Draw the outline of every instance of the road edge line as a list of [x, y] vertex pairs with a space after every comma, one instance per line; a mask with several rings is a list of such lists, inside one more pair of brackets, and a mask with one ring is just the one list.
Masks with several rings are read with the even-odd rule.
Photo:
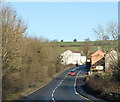
[[78, 75], [79, 75], [81, 71], [80, 70], [75, 79], [74, 87], [75, 93], [76, 94], [86, 99], [87, 100], [91, 101], [92, 102], [94, 101], [92, 100], [87, 97], [83, 95], [78, 92], [77, 93], [76, 85], [78, 77]]

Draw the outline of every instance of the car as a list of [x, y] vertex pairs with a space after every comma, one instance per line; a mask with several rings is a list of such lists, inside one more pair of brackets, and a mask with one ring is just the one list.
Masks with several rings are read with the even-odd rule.
[[72, 71], [68, 74], [72, 76], [76, 75], [75, 71]]

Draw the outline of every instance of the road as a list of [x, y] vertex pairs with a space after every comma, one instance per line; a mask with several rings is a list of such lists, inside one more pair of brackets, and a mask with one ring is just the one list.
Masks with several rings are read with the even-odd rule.
[[[36, 102], [34, 101], [43, 102], [62, 102], [60, 101], [64, 102], [62, 101], [68, 102], [66, 101], [71, 102], [85, 101], [89, 102], [88, 101], [87, 99], [83, 97], [78, 94], [77, 94], [75, 86], [76, 84], [75, 85], [76, 81], [76, 77], [78, 74], [79, 72], [82, 77], [85, 73], [86, 72], [85, 65], [83, 65], [83, 66], [71, 68], [63, 72], [62, 74], [55, 78], [46, 85], [38, 90], [27, 96], [22, 99], [23, 100], [26, 102]], [[76, 73], [76, 76], [71, 76], [67, 74], [72, 70], [74, 69]]]

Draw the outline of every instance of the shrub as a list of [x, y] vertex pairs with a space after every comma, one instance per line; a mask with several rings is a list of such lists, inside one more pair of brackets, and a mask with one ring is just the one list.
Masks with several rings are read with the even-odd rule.
[[75, 42], [77, 42], [77, 39], [72, 40]]

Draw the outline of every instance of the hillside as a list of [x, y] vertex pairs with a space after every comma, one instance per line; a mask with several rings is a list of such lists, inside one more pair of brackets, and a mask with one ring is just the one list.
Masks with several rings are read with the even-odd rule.
[[[85, 42], [59, 42], [59, 46], [60, 48], [59, 53], [62, 53], [68, 49], [72, 50], [76, 50], [77, 48], [78, 51], [82, 51], [85, 44]], [[115, 48], [115, 44], [117, 47], [117, 40], [116, 42], [112, 40], [108, 40], [110, 41], [90, 41], [91, 44], [93, 48], [92, 49], [93, 52], [97, 51], [97, 47], [100, 46], [101, 46], [101, 47], [102, 52], [105, 48], [106, 51], [108, 51], [112, 48]]]

